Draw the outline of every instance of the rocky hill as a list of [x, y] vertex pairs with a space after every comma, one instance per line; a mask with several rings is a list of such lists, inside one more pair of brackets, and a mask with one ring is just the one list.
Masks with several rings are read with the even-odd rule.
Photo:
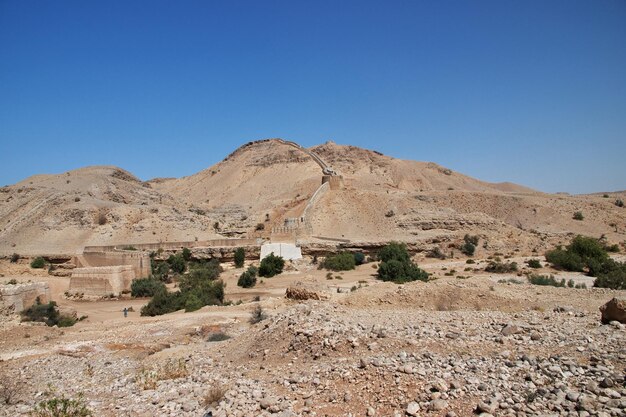
[[[263, 140], [245, 144], [219, 163], [194, 175], [177, 179], [161, 178], [143, 182], [124, 170], [114, 167], [90, 167], [55, 175], [36, 175], [14, 185], [0, 188], [0, 253], [73, 253], [90, 244], [116, 244], [188, 240], [250, 235], [268, 237], [289, 218], [303, 219], [306, 207], [306, 227], [293, 232], [301, 242], [317, 244], [329, 241], [323, 238], [344, 239], [363, 245], [390, 240], [401, 240], [424, 246], [456, 242], [466, 233], [481, 234], [488, 250], [516, 247], [522, 251], [540, 250], [552, 244], [569, 239], [568, 234], [579, 233], [598, 237], [604, 234], [610, 242], [620, 242], [626, 239], [626, 209], [615, 206], [615, 199], [626, 199], [625, 192], [580, 196], [545, 194], [511, 183], [494, 184], [480, 181], [434, 163], [395, 159], [374, 151], [329, 142], [309, 149], [342, 176], [344, 186], [340, 189], [325, 189], [318, 193], [314, 205], [308, 202], [322, 183], [322, 169], [306, 152], [280, 140]], [[584, 220], [573, 220], [573, 213], [583, 212]]]

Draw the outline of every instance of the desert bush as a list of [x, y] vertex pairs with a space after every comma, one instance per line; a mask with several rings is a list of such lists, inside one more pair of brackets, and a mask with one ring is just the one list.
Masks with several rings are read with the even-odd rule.
[[211, 334], [207, 339], [208, 342], [217, 342], [224, 341], [230, 339], [230, 336], [223, 332], [219, 331], [220, 332], [211, 333]]
[[401, 261], [392, 259], [386, 262], [381, 262], [378, 269], [378, 279], [385, 281], [392, 281], [398, 283], [400, 283], [418, 280], [423, 281], [428, 281], [429, 274], [422, 270], [410, 261]]
[[46, 263], [45, 259], [42, 257], [36, 257], [36, 258], [32, 260], [30, 264], [31, 268], [40, 269], [44, 268]]
[[601, 268], [597, 271], [597, 275], [594, 284], [595, 287], [615, 289], [616, 290], [626, 290], [626, 263], [621, 263], [611, 260], [604, 263]]
[[181, 273], [185, 272], [186, 268], [186, 262], [182, 254], [183, 253], [179, 254], [171, 255], [170, 256], [167, 261], [171, 270], [177, 273]]
[[15, 253], [13, 253], [10, 258], [10, 263], [17, 263], [20, 257], [19, 254]]
[[580, 211], [578, 211], [573, 214], [573, 219], [575, 220], [582, 221], [584, 218], [584, 216], [582, 212]]
[[267, 316], [260, 305], [256, 305], [254, 309], [252, 311], [249, 320], [250, 324], [256, 324], [266, 319], [268, 317]]
[[324, 260], [320, 265], [320, 267], [326, 269], [334, 271], [342, 271], [351, 270], [355, 269], [356, 263], [355, 258], [353, 254], [349, 252], [343, 252], [333, 255], [327, 256]]
[[203, 268], [194, 270], [188, 275], [181, 278], [179, 288], [180, 290], [176, 292], [168, 292], [164, 287], [157, 291], [149, 303], [142, 307], [141, 312], [141, 316], [153, 316], [165, 314], [180, 310], [184, 308], [188, 312], [206, 305], [219, 305], [223, 304], [224, 298], [224, 283], [220, 280], [212, 278], [212, 274], [208, 268]]
[[397, 260], [403, 262], [410, 261], [410, 256], [407, 249], [405, 243], [391, 242], [380, 250], [378, 253], [378, 259], [383, 262], [387, 262], [391, 260]]
[[604, 245], [598, 240], [593, 238], [577, 235], [565, 249], [559, 248], [546, 252], [546, 258], [554, 267], [570, 271], [582, 271], [586, 267], [592, 269], [606, 262], [609, 258]]
[[464, 238], [464, 242], [469, 243], [470, 243], [475, 246], [477, 246], [479, 242], [479, 238], [480, 239], [478, 235], [473, 235], [465, 234]]
[[378, 279], [385, 281], [391, 281], [396, 283], [400, 283], [418, 280], [427, 282], [429, 275], [412, 262], [405, 244], [392, 242], [380, 250], [378, 256], [381, 261], [378, 268]]
[[624, 203], [623, 200], [619, 199], [617, 199], [614, 204], [618, 207], [624, 207]]
[[246, 271], [242, 273], [238, 280], [237, 285], [244, 288], [251, 288], [256, 285], [258, 269], [254, 266], [250, 266]]
[[32, 413], [32, 416], [37, 417], [86, 417], [93, 416], [92, 412], [88, 407], [81, 395], [76, 399], [72, 399], [62, 396], [58, 398], [56, 397], [41, 402], [35, 407]]
[[443, 260], [446, 259], [446, 255], [443, 253], [439, 247], [435, 247], [428, 252], [427, 252], [426, 256], [430, 258], [434, 258]]
[[517, 271], [518, 267], [517, 263], [513, 262], [504, 262], [506, 263], [499, 262], [495, 262], [491, 261], [485, 269], [486, 272], [497, 273], [509, 273]]
[[257, 223], [256, 227], [255, 228], [256, 231], [263, 231], [265, 228], [265, 224], [263, 223]]
[[541, 262], [537, 259], [531, 259], [526, 262], [529, 267], [532, 268], [537, 269], [542, 267]]
[[607, 245], [605, 248], [607, 252], [618, 253], [620, 250], [620, 248], [618, 244], [615, 244], [611, 245]]
[[259, 276], [264, 277], [272, 277], [281, 273], [282, 273], [284, 266], [285, 262], [283, 258], [279, 256], [276, 256], [272, 253], [271, 253], [262, 259], [258, 272]]
[[56, 304], [53, 300], [46, 304], [42, 304], [40, 298], [37, 296], [35, 304], [21, 312], [21, 320], [25, 321], [44, 322], [47, 326], [69, 327], [73, 326], [77, 321], [75, 317], [61, 314], [58, 309]]
[[182, 251], [181, 255], [185, 262], [189, 262], [191, 259], [192, 254], [190, 249], [189, 249], [185, 247], [185, 248], [182, 249]]
[[162, 281], [152, 277], [148, 278], [134, 279], [131, 284], [131, 297], [151, 297], [155, 295], [157, 291], [166, 289]]
[[360, 265], [364, 264], [366, 259], [364, 254], [361, 252], [356, 252], [353, 254], [355, 262], [356, 265]]
[[549, 275], [530, 274], [527, 278], [530, 283], [534, 285], [547, 286], [561, 287], [565, 287], [566, 283], [564, 278], [559, 281], [556, 280], [553, 275]]
[[474, 259], [467, 259], [466, 262], [466, 264], [474, 264], [476, 263]]
[[194, 293], [190, 293], [186, 298], [185, 303], [185, 312], [192, 312], [197, 310], [203, 307], [203, 305], [200, 299]]
[[475, 252], [476, 247], [473, 243], [469, 242], [466, 241], [460, 248], [461, 252], [466, 255], [469, 256], [473, 256]]
[[235, 267], [237, 268], [241, 268], [244, 266], [245, 258], [245, 252], [244, 248], [240, 247], [235, 250], [234, 255], [234, 259]]
[[131, 245], [127, 245], [122, 247], [122, 250], [131, 251], [137, 251], [137, 248]]

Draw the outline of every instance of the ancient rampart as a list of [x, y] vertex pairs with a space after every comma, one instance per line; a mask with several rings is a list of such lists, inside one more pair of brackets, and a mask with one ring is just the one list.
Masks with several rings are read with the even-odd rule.
[[134, 268], [128, 265], [119, 265], [117, 266], [89, 267], [87, 268], [75, 268], [72, 273], [69, 291], [72, 293], [80, 293], [90, 296], [105, 296], [110, 294], [117, 295], [121, 294], [124, 290], [130, 290], [130, 285], [135, 277]]

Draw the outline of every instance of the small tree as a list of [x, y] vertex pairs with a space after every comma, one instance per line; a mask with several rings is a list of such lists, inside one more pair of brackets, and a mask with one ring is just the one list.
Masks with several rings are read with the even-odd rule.
[[203, 305], [201, 301], [195, 294], [191, 293], [187, 298], [185, 302], [185, 312], [192, 312], [197, 310], [201, 308]]
[[186, 262], [190, 261], [191, 257], [191, 251], [187, 248], [186, 247], [182, 249], [182, 256], [185, 262], [186, 260]]
[[46, 263], [44, 258], [42, 257], [37, 257], [30, 263], [31, 268], [39, 269], [44, 268], [44, 267]]
[[173, 271], [178, 273], [182, 273], [185, 271], [186, 267], [186, 263], [184, 259], [182, 254], [178, 254], [174, 255], [171, 255], [168, 259], [167, 261]]
[[244, 248], [240, 247], [235, 250], [234, 255], [234, 261], [236, 268], [241, 268], [244, 266], [245, 258], [245, 252]]
[[133, 280], [131, 284], [131, 295], [134, 297], [150, 297], [154, 296], [157, 292], [161, 290], [165, 290], [165, 286], [162, 281], [159, 280], [152, 277], [148, 278], [142, 278]]
[[272, 277], [281, 273], [282, 273], [284, 266], [285, 262], [283, 258], [271, 253], [262, 259], [258, 273], [262, 277]]
[[336, 271], [345, 271], [354, 269], [356, 264], [355, 256], [349, 252], [343, 252], [338, 254], [328, 256], [323, 262], [320, 266], [325, 269]]
[[256, 276], [258, 271], [256, 267], [250, 266], [246, 271], [242, 273], [238, 280], [237, 285], [244, 288], [250, 288], [255, 286], [257, 280]]

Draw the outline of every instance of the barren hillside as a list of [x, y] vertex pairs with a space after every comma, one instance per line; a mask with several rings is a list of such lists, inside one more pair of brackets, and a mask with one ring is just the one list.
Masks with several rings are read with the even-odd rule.
[[[116, 244], [203, 239], [221, 236], [259, 236], [272, 238], [272, 229], [282, 225], [287, 218], [304, 218], [305, 207], [322, 182], [322, 168], [306, 153], [280, 140], [264, 140], [247, 143], [217, 164], [191, 176], [175, 179], [159, 179], [143, 182], [124, 170], [113, 167], [90, 167], [55, 175], [37, 175], [11, 186], [0, 189], [0, 253], [72, 253], [89, 244]], [[612, 243], [626, 240], [626, 209], [615, 206], [615, 199], [626, 199], [625, 192], [579, 196], [545, 194], [511, 183], [494, 184], [480, 181], [434, 163], [399, 160], [373, 151], [329, 142], [310, 149], [344, 178], [342, 189], [322, 189], [306, 212], [308, 228], [293, 232], [300, 242], [324, 242], [318, 238], [341, 238], [364, 244], [395, 239], [431, 246], [452, 243], [467, 233], [481, 234], [486, 251], [517, 247], [522, 251], [541, 250], [555, 243], [568, 240], [568, 234], [579, 233], [599, 237], [604, 234]], [[584, 220], [573, 220], [573, 213], [583, 212]], [[265, 226], [265, 231], [254, 231], [260, 222]]]

